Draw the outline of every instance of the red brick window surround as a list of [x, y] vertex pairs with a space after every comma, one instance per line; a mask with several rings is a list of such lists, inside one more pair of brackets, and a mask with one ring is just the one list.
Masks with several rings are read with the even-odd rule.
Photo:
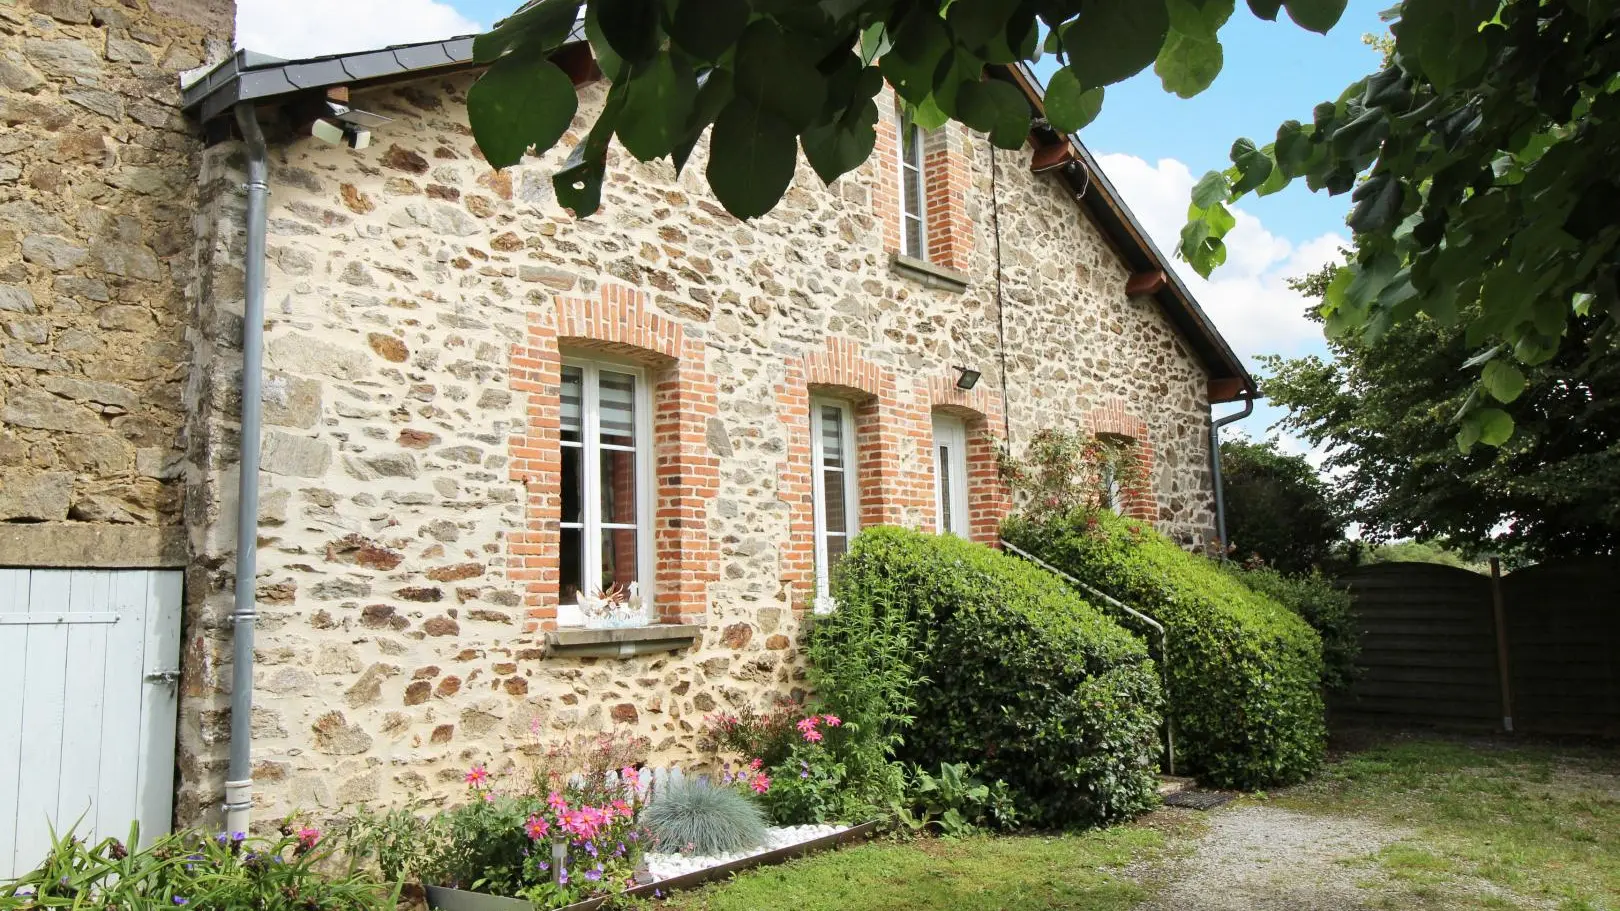
[[882, 222], [885, 249], [891, 253], [928, 262], [962, 273], [968, 272], [973, 245], [973, 225], [967, 214], [966, 205], [971, 169], [966, 146], [972, 135], [954, 123], [928, 132], [907, 121], [902, 110], [897, 109], [878, 123], [876, 145], [871, 160], [876, 168], [874, 202], [877, 218]]
[[[1139, 483], [1114, 488], [1115, 511], [1122, 515], [1146, 521], [1156, 521], [1159, 517], [1159, 510], [1153, 490], [1154, 450], [1147, 424], [1131, 413], [1123, 400], [1114, 399], [1092, 409], [1085, 416], [1085, 423], [1091, 435], [1112, 443], [1122, 450], [1125, 458], [1135, 459]], [[1103, 478], [1106, 484], [1111, 478]]]
[[[511, 477], [525, 485], [525, 524], [508, 538], [509, 577], [522, 587], [529, 628], [555, 628], [562, 599], [564, 507], [575, 513], [572, 493], [564, 497], [564, 363], [594, 365], [597, 377], [622, 363], [630, 367], [621, 374], [641, 377], [640, 408], [652, 412], [646, 426], [652, 435], [644, 451], [649, 470], [637, 490], [647, 490], [646, 505], [635, 509], [637, 536], [651, 542], [650, 568], [641, 569], [643, 593], [651, 596], [653, 617], [657, 622], [695, 622], [706, 613], [708, 584], [718, 578], [718, 552], [706, 529], [707, 506], [719, 488], [719, 464], [704, 442], [708, 419], [718, 413], [714, 377], [706, 372], [703, 342], [687, 337], [680, 325], [649, 310], [640, 291], [609, 284], [595, 298], [561, 297], [529, 314], [526, 339], [512, 348], [510, 386], [526, 399], [525, 422], [511, 437]], [[628, 465], [621, 456], [607, 456], [607, 480]], [[621, 495], [636, 485], [621, 477]]]

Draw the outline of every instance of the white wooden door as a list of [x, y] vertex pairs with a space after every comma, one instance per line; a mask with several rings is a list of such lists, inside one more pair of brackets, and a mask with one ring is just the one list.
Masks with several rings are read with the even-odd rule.
[[937, 412], [933, 417], [933, 430], [935, 457], [936, 532], [951, 533], [963, 538], [970, 538], [970, 528], [967, 504], [966, 430], [963, 421]]
[[0, 882], [34, 868], [48, 852], [52, 825], [60, 835], [71, 828], [85, 837], [127, 836], [131, 821], [140, 821], [143, 842], [169, 831], [172, 808], [182, 584], [181, 572], [169, 570], [0, 569]]

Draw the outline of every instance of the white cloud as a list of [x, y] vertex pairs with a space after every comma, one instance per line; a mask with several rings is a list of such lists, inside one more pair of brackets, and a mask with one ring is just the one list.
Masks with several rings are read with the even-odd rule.
[[442, 39], [482, 31], [482, 26], [439, 0], [238, 0], [236, 46], [288, 59], [375, 49], [390, 45]]
[[1269, 232], [1256, 217], [1239, 208], [1233, 210], [1237, 225], [1226, 236], [1228, 260], [1206, 280], [1183, 261], [1174, 257], [1195, 179], [1185, 164], [1174, 159], [1161, 159], [1156, 166], [1128, 154], [1099, 155], [1099, 163], [1154, 242], [1171, 259], [1173, 267], [1237, 353], [1251, 363], [1257, 353], [1297, 354], [1321, 344], [1321, 329], [1302, 315], [1309, 301], [1286, 286], [1286, 279], [1300, 276], [1335, 258], [1348, 239], [1330, 232], [1298, 244]]

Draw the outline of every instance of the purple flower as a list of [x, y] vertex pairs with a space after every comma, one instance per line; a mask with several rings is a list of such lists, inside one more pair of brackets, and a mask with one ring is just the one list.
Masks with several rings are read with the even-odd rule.
[[549, 862], [542, 861], [538, 863], [538, 869], [543, 872], [550, 871], [550, 866]]
[[174, 896], [172, 899], [173, 904], [177, 906], [189, 905], [189, 899], [179, 896]]
[[594, 882], [599, 881], [603, 875], [602, 869], [599, 864], [597, 867], [586, 872], [585, 877], [588, 881]]
[[588, 842], [584, 846], [587, 853], [594, 858], [599, 856], [598, 850], [594, 843]]
[[558, 870], [558, 883], [562, 885], [567, 885], [569, 882], [569, 877], [565, 866]]

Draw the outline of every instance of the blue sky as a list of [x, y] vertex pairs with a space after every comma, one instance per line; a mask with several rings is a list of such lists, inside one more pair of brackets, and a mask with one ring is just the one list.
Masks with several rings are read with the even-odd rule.
[[[1377, 54], [1363, 44], [1361, 35], [1384, 31], [1377, 14], [1389, 0], [1351, 0], [1342, 21], [1326, 37], [1307, 32], [1286, 19], [1273, 23], [1256, 19], [1242, 2], [1221, 34], [1226, 65], [1211, 89], [1185, 101], [1165, 92], [1151, 70], [1109, 90], [1102, 115], [1081, 136], [1162, 251], [1171, 255], [1184, 218], [1191, 184], [1208, 169], [1226, 167], [1231, 142], [1244, 135], [1263, 145], [1286, 118], [1308, 121], [1315, 103], [1333, 98], [1377, 64]], [[1250, 360], [1262, 353], [1298, 355], [1325, 351], [1318, 328], [1302, 316], [1306, 302], [1287, 288], [1285, 279], [1303, 274], [1332, 258], [1349, 236], [1343, 224], [1349, 198], [1312, 194], [1299, 185], [1267, 199], [1250, 199], [1238, 206], [1238, 225], [1229, 236], [1229, 262], [1206, 282], [1178, 262], [1178, 271], [1239, 354]], [[238, 0], [238, 44], [283, 57], [307, 56], [466, 34], [486, 28], [520, 5], [515, 0]], [[1255, 436], [1276, 419], [1276, 411], [1264, 405], [1242, 427]], [[1306, 451], [1300, 443], [1284, 440], [1290, 449]], [[1045, 75], [1051, 63], [1036, 68]]]

